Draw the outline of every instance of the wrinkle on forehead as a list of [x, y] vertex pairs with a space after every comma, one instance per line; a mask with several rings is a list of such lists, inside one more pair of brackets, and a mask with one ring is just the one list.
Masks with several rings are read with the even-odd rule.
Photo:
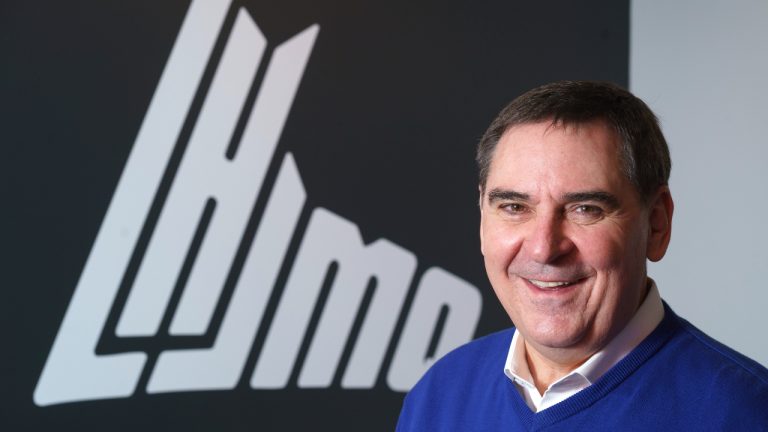
[[618, 136], [605, 122], [555, 124], [548, 122], [528, 123], [512, 127], [502, 136], [493, 158], [484, 194], [489, 203], [501, 200], [514, 200], [530, 202], [538, 202], [543, 199], [558, 202], [588, 201], [601, 202], [614, 208], [619, 207], [628, 187], [632, 187], [621, 170]]
[[540, 188], [548, 189], [554, 198], [566, 193], [573, 193], [599, 190], [608, 191], [619, 182], [626, 181], [621, 168], [618, 137], [604, 122], [555, 124], [549, 122], [522, 124], [511, 128], [501, 138], [492, 161], [486, 186], [488, 190], [498, 189], [513, 190], [527, 194], [534, 194], [545, 191]]

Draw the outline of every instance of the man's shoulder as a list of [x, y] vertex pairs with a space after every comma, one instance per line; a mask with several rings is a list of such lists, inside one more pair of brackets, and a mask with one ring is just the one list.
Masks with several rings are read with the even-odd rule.
[[768, 404], [768, 370], [757, 362], [719, 342], [667, 309], [671, 319], [665, 321], [673, 322], [671, 337], [659, 352], [651, 358], [632, 382], [648, 397], [656, 398], [660, 396], [679, 413], [686, 413], [687, 417], [703, 419], [715, 425], [714, 430], [764, 430], [768, 425], [768, 412], [764, 409]]
[[439, 388], [440, 392], [457, 390], [466, 391], [466, 387], [472, 387], [505, 377], [503, 371], [505, 358], [514, 332], [514, 328], [510, 328], [478, 338], [451, 351], [435, 362], [422, 377], [413, 389], [411, 393], [434, 392]]
[[[398, 425], [398, 430], [468, 430], [493, 429], [493, 427], [479, 427], [487, 422], [499, 421], [498, 416], [509, 412], [510, 384], [503, 371], [505, 358], [514, 332], [514, 327], [484, 336], [457, 348], [447, 354], [433, 364], [406, 396]], [[513, 416], [507, 415], [505, 422], [511, 422]]]
[[715, 340], [684, 319], [674, 314], [667, 305], [664, 323], [659, 330], [671, 336], [656, 354], [651, 357], [629, 381], [632, 385], [631, 393], [645, 404], [650, 404], [655, 400], [661, 400], [667, 408], [677, 413], [676, 421], [697, 423], [703, 430], [768, 430], [768, 413], [765, 409], [768, 404], [768, 369], [751, 359]]
[[710, 370], [709, 378], [732, 381], [737, 384], [749, 383], [751, 387], [756, 387], [768, 393], [768, 369], [752, 359], [742, 354], [711, 337], [686, 320], [678, 317], [682, 332], [687, 340], [686, 344], [689, 348], [688, 358], [691, 363], [696, 363]]

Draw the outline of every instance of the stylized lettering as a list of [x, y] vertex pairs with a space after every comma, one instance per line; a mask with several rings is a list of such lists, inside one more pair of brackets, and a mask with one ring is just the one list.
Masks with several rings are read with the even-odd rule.
[[95, 349], [160, 180], [181, 128], [229, 6], [229, 1], [197, 0], [191, 4], [147, 112], [108, 209], [63, 320], [33, 395], [34, 402], [40, 406], [71, 401], [129, 396], [134, 391], [146, 358], [145, 353], [130, 353], [96, 356]]
[[[471, 340], [481, 312], [482, 298], [475, 287], [461, 279], [439, 268], [434, 267], [427, 270], [421, 280], [387, 376], [387, 382], [390, 388], [397, 391], [408, 391], [435, 361], [456, 347]], [[443, 306], [448, 306], [448, 315], [444, 325], [442, 335], [434, 335], [435, 324]], [[433, 356], [426, 358], [428, 347], [433, 336], [438, 336], [439, 340]]]
[[278, 272], [305, 200], [305, 193], [293, 158], [289, 152], [285, 158], [237, 284], [213, 347], [209, 349], [194, 349], [162, 352], [147, 387], [149, 393], [174, 391], [227, 389], [235, 387], [240, 377]]
[[[225, 154], [266, 44], [266, 40], [242, 8], [239, 13], [173, 183], [116, 329], [117, 336], [152, 336], [157, 331], [196, 229], [199, 217], [209, 197], [216, 199], [216, 207], [185, 288], [183, 296], [170, 329], [172, 334], [200, 334], [205, 332], [211, 315], [259, 190], [270, 158], [264, 163], [263, 153], [271, 154], [270, 143], [243, 141], [234, 160], [227, 160]], [[263, 152], [258, 151], [259, 146], [267, 147]]]
[[[286, 387], [305, 339], [308, 347], [298, 378], [299, 388], [329, 387], [339, 375], [341, 388], [373, 388], [381, 374], [388, 346], [397, 345], [386, 381], [393, 390], [407, 391], [432, 362], [450, 349], [471, 339], [481, 310], [480, 296], [473, 286], [439, 268], [428, 269], [419, 284], [399, 342], [392, 339], [418, 262], [413, 253], [383, 238], [365, 245], [357, 225], [323, 208], [313, 209], [295, 260], [271, 323], [262, 322], [281, 268], [292, 259], [287, 254], [305, 205], [306, 194], [294, 157], [288, 152], [281, 160], [276, 148], [320, 27], [313, 25], [275, 48], [233, 156], [227, 153], [268, 44], [249, 14], [240, 7], [161, 212], [136, 276], [116, 326], [117, 337], [154, 336], [160, 327], [198, 227], [198, 219], [209, 201], [215, 204], [169, 327], [171, 335], [205, 335], [232, 267], [249, 223], [258, 215], [251, 214], [260, 193], [267, 202], [211, 348], [168, 350], [160, 353], [147, 385], [148, 393], [232, 389], [240, 380], [260, 325], [269, 328], [249, 385], [259, 390]], [[95, 350], [115, 300], [154, 200], [196, 92], [201, 92], [200, 82], [231, 3], [221, 0], [193, 0], [184, 21], [35, 390], [34, 402], [41, 405], [133, 395], [148, 356], [143, 351], [97, 356]], [[263, 185], [271, 163], [282, 163], [271, 191]], [[321, 306], [318, 301], [326, 278], [330, 284]], [[318, 318], [317, 328], [308, 328], [313, 312]], [[437, 318], [446, 325], [436, 331]], [[330, 281], [329, 268], [338, 269]], [[349, 349], [346, 365], [340, 362]]]
[[[355, 375], [351, 380], [354, 385], [365, 385], [376, 376], [393, 327], [400, 309], [412, 274], [416, 266], [416, 259], [410, 252], [382, 239], [365, 246], [356, 225], [322, 208], [314, 211], [275, 316], [251, 380], [251, 386], [255, 388], [281, 388], [287, 384], [330, 263], [337, 262], [338, 270], [299, 381], [301, 387], [329, 386], [369, 279], [376, 276], [377, 287], [351, 363], [355, 363]], [[362, 350], [370, 350], [369, 354], [358, 353]], [[366, 373], [359, 373], [361, 368], [367, 368]]]

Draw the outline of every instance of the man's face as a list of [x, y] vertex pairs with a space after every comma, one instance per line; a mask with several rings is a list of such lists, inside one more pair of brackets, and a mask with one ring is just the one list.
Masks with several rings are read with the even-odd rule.
[[629, 321], [644, 297], [646, 284], [646, 257], [651, 240], [650, 209], [643, 204], [636, 189], [621, 172], [618, 151], [619, 137], [602, 122], [563, 126], [546, 122], [513, 126], [501, 138], [495, 150], [481, 202], [481, 246], [489, 279], [500, 302], [528, 343], [540, 352], [546, 350], [587, 356], [597, 351]]

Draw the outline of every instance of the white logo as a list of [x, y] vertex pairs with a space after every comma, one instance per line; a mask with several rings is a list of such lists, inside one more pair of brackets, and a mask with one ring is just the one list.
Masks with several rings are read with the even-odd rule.
[[[322, 208], [313, 209], [272, 321], [262, 324], [263, 314], [305, 204], [305, 190], [291, 153], [278, 159], [274, 152], [319, 29], [314, 24], [274, 49], [234, 156], [227, 156], [227, 149], [268, 43], [247, 12], [240, 8], [220, 60], [116, 327], [117, 337], [156, 336], [203, 212], [210, 218], [169, 328], [170, 335], [203, 335], [207, 331], [258, 195], [270, 194], [212, 348], [163, 350], [152, 369], [146, 389], [148, 393], [232, 389], [238, 384], [259, 326], [270, 326], [249, 384], [253, 389], [275, 389], [287, 386], [330, 265], [335, 262], [337, 270], [298, 377], [299, 388], [330, 387], [347, 343], [354, 344], [341, 379], [342, 388], [372, 388], [376, 382], [418, 262], [412, 253], [382, 238], [365, 246], [356, 225]], [[228, 10], [229, 0], [194, 0], [189, 9], [34, 392], [34, 402], [39, 406], [94, 399], [128, 397], [135, 392], [148, 356], [143, 352], [97, 355], [95, 351], [149, 211]], [[472, 338], [481, 310], [481, 298], [476, 287], [435, 266], [423, 272], [386, 377], [387, 386], [396, 391], [407, 391], [436, 358]], [[356, 340], [348, 340], [363, 300], [372, 285], [370, 300]], [[263, 190], [262, 184], [271, 163], [281, 164], [272, 190]], [[432, 357], [426, 357], [441, 314], [444, 324]]]

